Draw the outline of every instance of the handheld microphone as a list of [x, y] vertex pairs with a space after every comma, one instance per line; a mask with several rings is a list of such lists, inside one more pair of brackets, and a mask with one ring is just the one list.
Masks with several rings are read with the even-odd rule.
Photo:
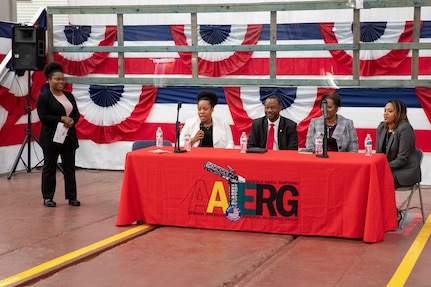
[[323, 110], [323, 114], [325, 119], [326, 119], [328, 115], [327, 106], [327, 101], [325, 98], [323, 101], [322, 99]]
[[[200, 130], [204, 131], [204, 125], [202, 121], [200, 124]], [[201, 146], [202, 142], [203, 139], [200, 139], [199, 142], [199, 146]]]
[[180, 110], [182, 106], [182, 102], [178, 102], [178, 106], [177, 109]]

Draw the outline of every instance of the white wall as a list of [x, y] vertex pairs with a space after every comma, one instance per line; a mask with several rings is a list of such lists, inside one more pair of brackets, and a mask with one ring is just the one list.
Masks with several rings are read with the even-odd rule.
[[3, 6], [1, 10], [0, 8], [0, 21], [11, 22], [16, 22], [16, 0], [3, 0], [2, 4]]
[[[40, 7], [54, 6], [65, 6], [69, 5], [68, 0], [16, 0], [17, 8], [17, 22], [24, 24], [30, 24], [33, 17]], [[55, 25], [68, 25], [68, 15], [57, 15], [59, 16], [54, 16], [53, 20]]]
[[[170, 0], [160, 0], [155, 3], [151, 0], [125, 0], [121, 1], [115, 0], [69, 0], [70, 6], [101, 5], [162, 5], [199, 4], [247, 3], [263, 3], [266, 1], [258, 0]], [[284, 23], [324, 22], [333, 21], [353, 21], [353, 10], [348, 8], [346, 4], [346, 10], [302, 11], [279, 12], [277, 17]], [[223, 18], [219, 13], [209, 14], [211, 13], [198, 14], [198, 23], [211, 24], [238, 24], [242, 23], [253, 24], [269, 23], [269, 12], [260, 12], [258, 13], [241, 13], [240, 18], [237, 13], [223, 13]], [[391, 9], [373, 9], [361, 10], [361, 21], [396, 21], [413, 20], [413, 8], [393, 8]], [[190, 14], [151, 14], [144, 17], [140, 16], [131, 16], [125, 17], [125, 25], [152, 23], [150, 24], [186, 24], [190, 22]], [[71, 23], [83, 25], [107, 24], [112, 25], [116, 24], [116, 15], [107, 15], [103, 17], [92, 15], [71, 15], [70, 19]], [[427, 7], [422, 10], [421, 20], [427, 20], [431, 19], [431, 8]], [[283, 2], [306, 2], [311, 0], [273, 0], [266, 3]]]

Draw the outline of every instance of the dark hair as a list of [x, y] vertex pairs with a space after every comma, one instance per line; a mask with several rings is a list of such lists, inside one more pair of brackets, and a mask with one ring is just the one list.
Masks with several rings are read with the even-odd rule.
[[51, 78], [52, 76], [55, 72], [59, 72], [63, 73], [63, 67], [60, 63], [54, 62], [50, 62], [52, 63], [48, 63], [44, 68], [44, 74], [47, 79]]
[[320, 108], [322, 108], [322, 104], [323, 100], [327, 99], [331, 99], [337, 107], [341, 107], [341, 100], [340, 96], [336, 93], [327, 93], [322, 96], [320, 103]]
[[198, 102], [202, 100], [206, 100], [210, 102], [211, 107], [215, 107], [218, 101], [218, 97], [217, 96], [214, 92], [208, 91], [201, 91], [197, 96]]
[[275, 95], [271, 95], [267, 97], [264, 102], [267, 102], [265, 101], [269, 99], [273, 99], [277, 100], [277, 101], [279, 105], [283, 104], [281, 103], [281, 99], [277, 96]]
[[392, 103], [392, 104], [394, 107], [395, 115], [395, 119], [394, 121], [395, 127], [399, 125], [400, 122], [404, 120], [408, 122], [407, 112], [407, 108], [404, 102], [401, 101], [397, 99], [392, 99], [387, 102], [388, 103]]

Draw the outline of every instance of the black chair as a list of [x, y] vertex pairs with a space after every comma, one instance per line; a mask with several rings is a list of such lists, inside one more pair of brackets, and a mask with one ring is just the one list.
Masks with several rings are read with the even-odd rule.
[[[136, 150], [156, 145], [156, 141], [154, 140], [138, 140], [134, 142], [132, 146], [132, 150]], [[172, 144], [170, 141], [166, 140], [163, 141], [163, 146], [172, 146]]]
[[[415, 208], [420, 210], [422, 215], [422, 220], [425, 224], [425, 220], [423, 206], [420, 181], [418, 182], [413, 185], [408, 187], [401, 187], [396, 189], [396, 191], [408, 191], [410, 192], [407, 199], [407, 204], [405, 208], [397, 210], [401, 216], [401, 220], [399, 226], [400, 230], [404, 227], [404, 223], [407, 216], [407, 212], [411, 209], [415, 209]], [[417, 206], [411, 207], [410, 204], [414, 194], [417, 190], [418, 191], [420, 206]], [[423, 151], [419, 149], [415, 149], [419, 160], [419, 165], [421, 165], [423, 157]]]

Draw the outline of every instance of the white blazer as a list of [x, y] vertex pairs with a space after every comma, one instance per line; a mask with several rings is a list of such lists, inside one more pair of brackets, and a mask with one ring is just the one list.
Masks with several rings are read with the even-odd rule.
[[[233, 148], [234, 146], [233, 138], [231, 128], [227, 122], [217, 118], [213, 116], [212, 118], [213, 134], [213, 148]], [[197, 116], [196, 118], [186, 120], [184, 127], [182, 129], [180, 136], [180, 146], [184, 146], [184, 135], [189, 133], [192, 138], [199, 130], [201, 121]], [[198, 147], [199, 141], [192, 146]]]

